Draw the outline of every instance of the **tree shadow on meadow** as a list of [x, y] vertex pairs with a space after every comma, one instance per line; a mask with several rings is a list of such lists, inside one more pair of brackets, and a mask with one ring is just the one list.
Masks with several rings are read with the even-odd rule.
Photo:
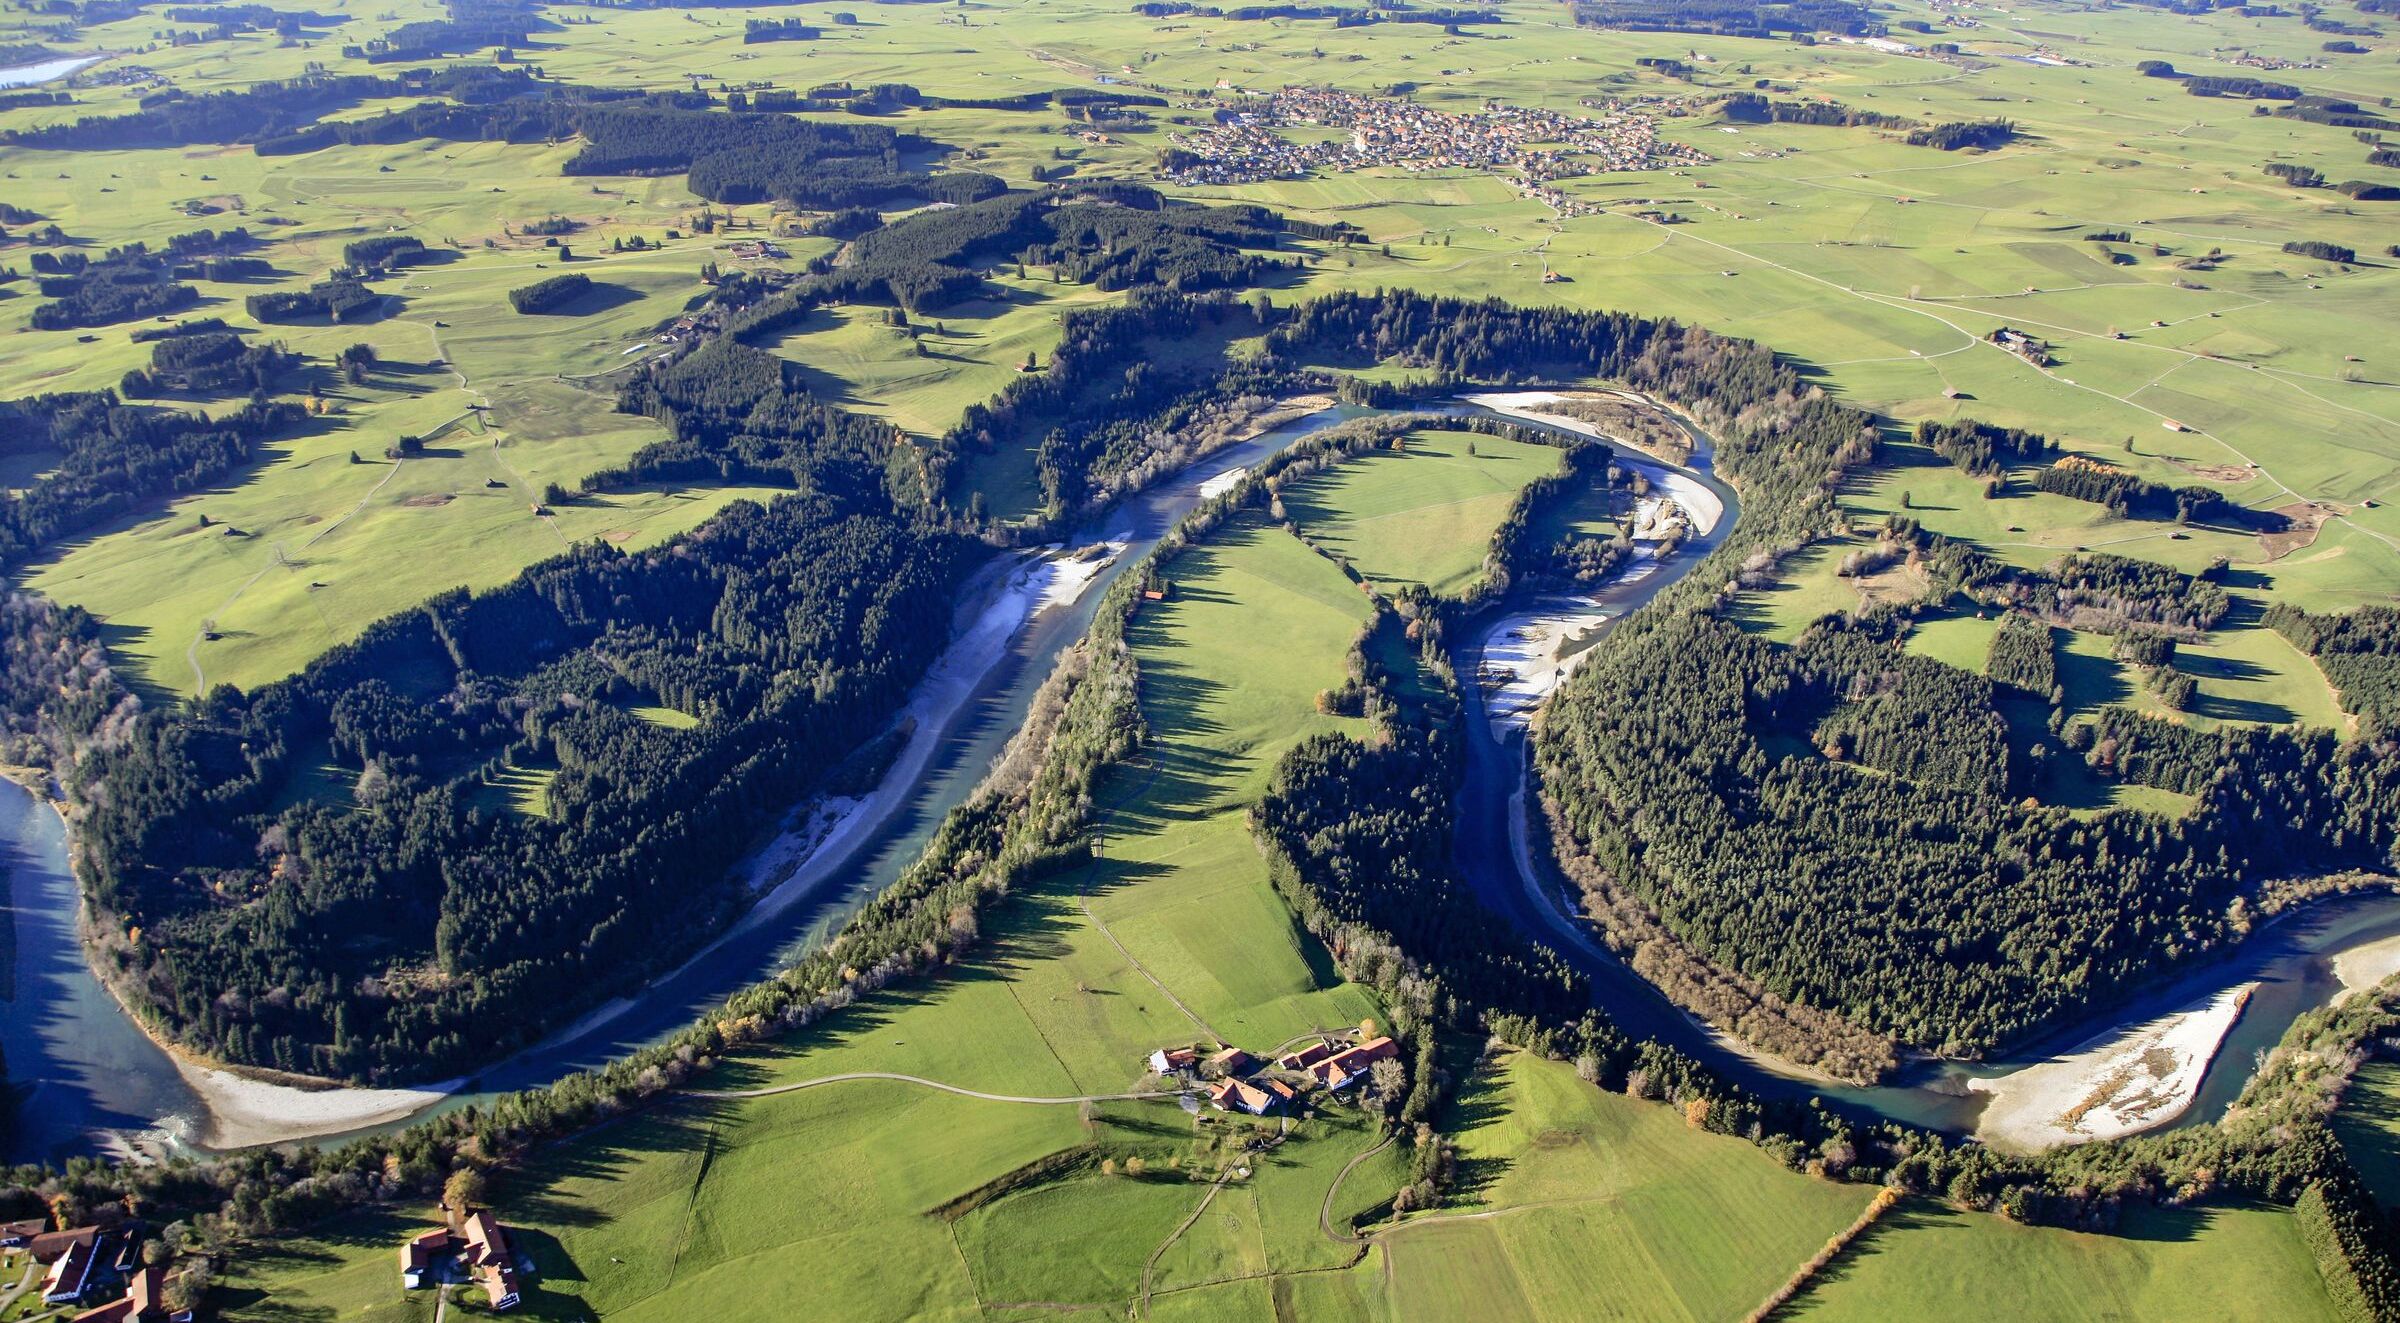
[[[1476, 1062], [1463, 1087], [1445, 1110], [1442, 1130], [1453, 1138], [1462, 1140], [1480, 1130], [1505, 1122], [1510, 1115], [1502, 1061], [1495, 1059]], [[1500, 1156], [1462, 1157], [1457, 1162], [1451, 1197], [1459, 1205], [1474, 1203], [1513, 1168], [1514, 1161]]]
[[[556, 308], [539, 310], [525, 315], [539, 318], [582, 317], [596, 314], [639, 301], [644, 295], [633, 287], [595, 279], [587, 290]], [[579, 263], [562, 263], [562, 265], [575, 265]]]

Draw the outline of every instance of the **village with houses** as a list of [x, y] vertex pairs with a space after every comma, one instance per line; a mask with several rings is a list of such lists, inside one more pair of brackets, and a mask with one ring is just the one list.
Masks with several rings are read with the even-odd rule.
[[[1394, 168], [1413, 173], [1439, 169], [1514, 170], [1525, 186], [1538, 188], [1547, 181], [1608, 171], [1658, 170], [1710, 163], [1709, 155], [1687, 145], [1659, 138], [1655, 118], [1615, 102], [1598, 104], [1599, 118], [1489, 101], [1481, 111], [1460, 115], [1433, 109], [1403, 98], [1295, 86], [1217, 112], [1214, 127], [1171, 137], [1171, 145], [1189, 158], [1166, 172], [1170, 182], [1185, 185], [1227, 185], [1306, 177], [1316, 172]], [[1295, 128], [1348, 130], [1348, 137], [1308, 142], [1285, 134]]]

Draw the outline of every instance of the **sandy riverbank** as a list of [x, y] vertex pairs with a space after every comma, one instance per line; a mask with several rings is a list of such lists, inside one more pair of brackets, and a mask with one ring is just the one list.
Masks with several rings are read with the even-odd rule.
[[1498, 620], [1487, 637], [1481, 657], [1486, 670], [1484, 690], [1488, 713], [1495, 728], [1505, 733], [1524, 729], [1541, 706], [1591, 650], [1575, 646], [1612, 617], [1608, 611], [1568, 603], [1552, 610], [1513, 614]]
[[2395, 974], [2400, 974], [2400, 935], [2364, 943], [2340, 952], [2331, 961], [2332, 970], [2344, 989], [2342, 996], [2346, 997], [2376, 985]]
[[1198, 490], [1203, 499], [1213, 499], [1233, 489], [1249, 473], [1246, 467], [1235, 467], [1224, 470], [1201, 483]]
[[2220, 1045], [2239, 1019], [2256, 984], [2243, 983], [2147, 1021], [2097, 1038], [2054, 1058], [1998, 1078], [1971, 1080], [1969, 1088], [1991, 1097], [1974, 1133], [1987, 1143], [2006, 1151], [2037, 1152], [2062, 1145], [2128, 1136], [2163, 1125], [2182, 1115], [2192, 1104]]
[[340, 1087], [305, 1089], [251, 1078], [195, 1062], [176, 1052], [175, 1067], [206, 1107], [207, 1115], [191, 1139], [204, 1147], [222, 1151], [322, 1137], [402, 1120], [442, 1100], [464, 1082], [459, 1078], [419, 1088], [379, 1089]]

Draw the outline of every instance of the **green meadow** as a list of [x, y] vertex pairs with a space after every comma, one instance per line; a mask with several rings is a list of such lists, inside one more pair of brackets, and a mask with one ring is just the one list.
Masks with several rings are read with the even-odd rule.
[[[241, 300], [266, 289], [301, 289], [340, 262], [345, 243], [391, 232], [409, 233], [442, 250], [436, 263], [409, 267], [389, 284], [386, 315], [354, 324], [257, 325], [255, 336], [283, 342], [312, 361], [277, 385], [324, 401], [325, 412], [298, 435], [270, 444], [241, 480], [145, 511], [66, 548], [24, 576], [29, 586], [101, 616], [119, 664], [154, 693], [181, 697], [222, 682], [248, 688], [290, 673], [377, 620], [450, 589], [497, 587], [528, 566], [589, 538], [638, 549], [696, 526], [736, 497], [770, 498], [763, 488], [623, 488], [532, 511], [552, 483], [569, 490], [662, 436], [649, 420], [615, 412], [612, 373], [640, 357], [652, 331], [702, 293], [697, 264], [718, 253], [715, 239], [666, 240], [697, 204], [670, 180], [570, 181], [556, 174], [570, 147], [427, 143], [337, 149], [283, 162], [237, 153], [126, 152], [103, 173], [90, 155], [15, 153], [33, 180], [19, 197], [97, 244], [162, 239], [200, 224], [250, 227], [279, 274], [274, 280], [202, 285], [203, 304], [180, 316], [216, 316], [250, 329]], [[148, 357], [128, 336], [138, 326], [101, 328], [90, 345], [67, 333], [13, 335], [5, 359], [30, 391], [104, 388]], [[513, 229], [558, 214], [584, 223], [566, 241], [600, 289], [562, 314], [527, 318], [507, 307], [506, 291], [560, 268], [555, 251]], [[379, 363], [355, 386], [330, 371], [331, 357], [358, 342], [374, 348]], [[35, 299], [0, 300], [0, 332], [20, 331]], [[201, 197], [222, 211], [194, 220], [177, 205]], [[636, 236], [664, 248], [616, 254], [612, 242]], [[422, 455], [387, 459], [403, 436], [423, 440]]]
[[2400, 1064], [2377, 1060], [2360, 1068], [2333, 1120], [2347, 1154], [2379, 1201], [2388, 1206], [2400, 1202]]
[[1458, 596], [1480, 580], [1490, 539], [1525, 484], [1557, 470], [1561, 453], [1556, 447], [1431, 428], [1408, 434], [1399, 451], [1378, 451], [1285, 488], [1284, 506], [1316, 544], [1353, 565], [1367, 582], [1383, 587], [1422, 586], [1446, 596]]
[[1914, 1198], [1894, 1209], [1816, 1280], [1790, 1310], [1794, 1318], [1841, 1320], [1987, 1314], [2004, 1301], [2007, 1317], [2033, 1323], [2101, 1318], [2206, 1318], [2226, 1320], [2312, 1320], [2337, 1318], [2292, 1215], [2283, 1209], [2212, 1207], [2192, 1212], [2130, 1207], [2119, 1234], [2099, 1235], [2017, 1225], [1997, 1216], [1962, 1213]]
[[1457, 1102], [1459, 1144], [1466, 1195], [1451, 1208], [1414, 1218], [1377, 1238], [1389, 1260], [1395, 1319], [1721, 1319], [1742, 1317], [1869, 1203], [1871, 1187], [1837, 1184], [1786, 1171], [1744, 1141], [1694, 1129], [1677, 1108], [1602, 1092], [1561, 1064], [1517, 1051], [1479, 1068]]

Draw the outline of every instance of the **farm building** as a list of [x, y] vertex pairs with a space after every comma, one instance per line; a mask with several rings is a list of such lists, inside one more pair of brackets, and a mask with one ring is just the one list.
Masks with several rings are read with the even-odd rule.
[[1229, 1047], [1205, 1059], [1202, 1065], [1204, 1073], [1218, 1077], [1234, 1076], [1248, 1072], [1256, 1063], [1254, 1058], [1241, 1049]]
[[419, 1234], [400, 1246], [403, 1287], [414, 1290], [452, 1280], [458, 1272], [484, 1288], [490, 1308], [500, 1312], [519, 1305], [521, 1297], [516, 1260], [505, 1230], [487, 1210], [475, 1210], [464, 1217], [458, 1231], [438, 1227]]
[[189, 1309], [171, 1310], [166, 1302], [168, 1279], [166, 1269], [149, 1265], [133, 1273], [128, 1281], [126, 1294], [116, 1300], [78, 1314], [72, 1323], [189, 1323], [195, 1312]]
[[1278, 1112], [1291, 1103], [1297, 1095], [1290, 1087], [1272, 1079], [1260, 1078], [1252, 1081], [1225, 1079], [1211, 1086], [1208, 1091], [1212, 1104], [1220, 1110], [1237, 1110], [1253, 1115], [1266, 1115]]
[[1335, 1053], [1309, 1066], [1307, 1072], [1328, 1090], [1339, 1091], [1366, 1073], [1376, 1062], [1396, 1058], [1398, 1054], [1397, 1044], [1387, 1036], [1378, 1036], [1353, 1047]]
[[1277, 1058], [1275, 1064], [1280, 1068], [1293, 1071], [1304, 1071], [1334, 1056], [1341, 1050], [1330, 1042], [1320, 1041], [1315, 1044], [1301, 1050], [1285, 1054]]
[[96, 1259], [96, 1243], [92, 1238], [74, 1240], [52, 1263], [41, 1290], [44, 1304], [59, 1305], [80, 1302], [95, 1287], [94, 1270]]
[[37, 1233], [24, 1242], [34, 1260], [42, 1264], [53, 1264], [77, 1244], [88, 1246], [100, 1236], [100, 1230], [92, 1225], [58, 1231]]

